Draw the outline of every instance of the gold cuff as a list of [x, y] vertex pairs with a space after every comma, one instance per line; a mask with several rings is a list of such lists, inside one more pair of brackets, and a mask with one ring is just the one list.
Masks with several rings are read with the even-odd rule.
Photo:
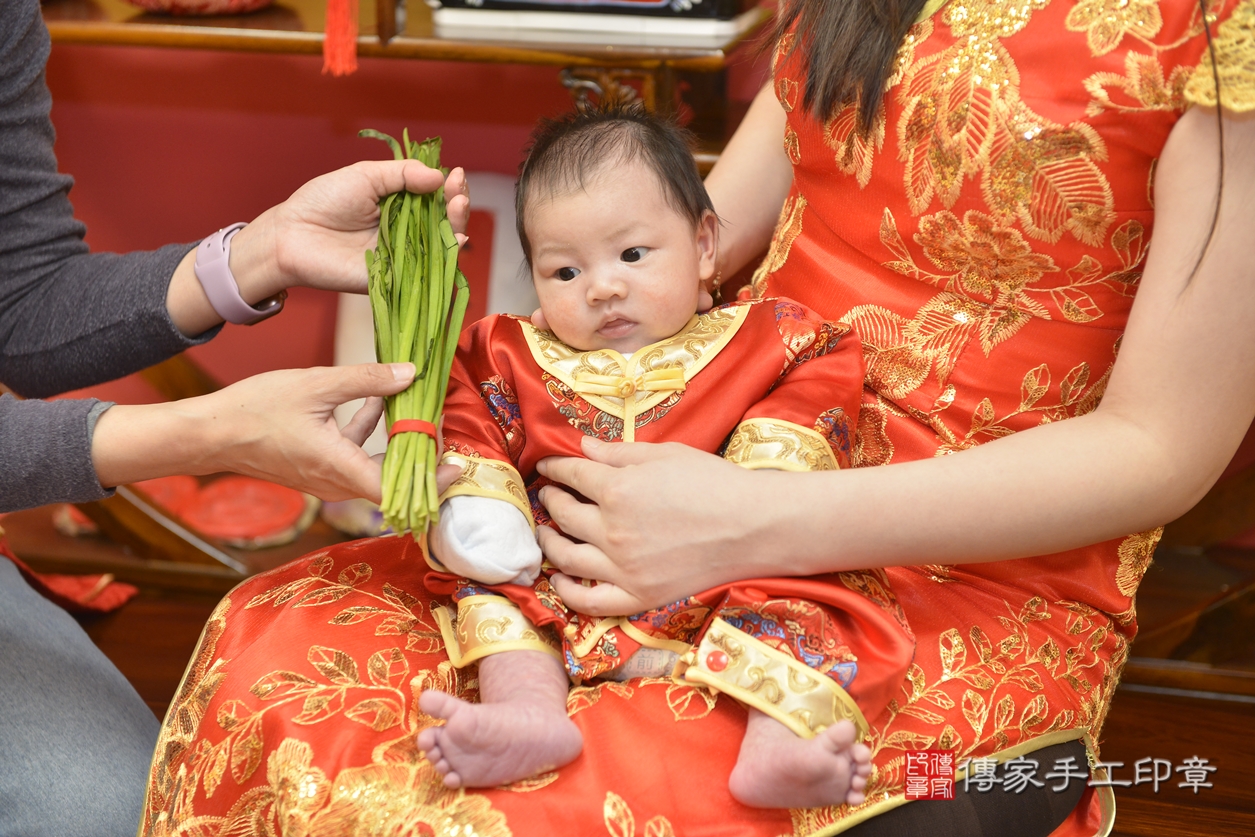
[[484, 657], [505, 651], [530, 650], [546, 653], [561, 661], [564, 657], [556, 644], [543, 636], [543, 631], [532, 624], [515, 604], [505, 597], [493, 595], [471, 595], [458, 601], [456, 624], [445, 607], [437, 606], [432, 610], [441, 631], [450, 660], [456, 668], [461, 668]]
[[741, 422], [730, 438], [724, 456], [726, 460], [749, 469], [773, 469], [793, 471], [839, 470], [838, 462], [827, 441], [816, 430], [779, 419], [753, 418]]
[[861, 711], [849, 694], [834, 681], [722, 620], [716, 617], [698, 646], [681, 657], [674, 673], [686, 682], [700, 684], [728, 694], [739, 701], [778, 720], [800, 737], [809, 739], [841, 719], [853, 721], [860, 741], [868, 735], [869, 726]]
[[455, 496], [463, 495], [489, 497], [503, 500], [512, 504], [522, 512], [534, 532], [536, 526], [523, 480], [518, 471], [508, 462], [467, 456], [449, 451], [442, 456], [441, 464], [451, 464], [463, 466], [463, 473], [440, 497], [440, 502]]

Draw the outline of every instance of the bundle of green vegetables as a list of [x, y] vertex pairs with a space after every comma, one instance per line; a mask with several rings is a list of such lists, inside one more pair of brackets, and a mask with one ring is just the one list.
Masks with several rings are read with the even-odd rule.
[[[385, 400], [385, 419], [390, 435], [383, 465], [381, 510], [388, 525], [396, 531], [421, 533], [438, 518], [439, 503], [435, 475], [441, 452], [437, 448], [436, 429], [442, 411], [452, 362], [468, 301], [468, 284], [457, 264], [459, 246], [449, 222], [442, 189], [430, 194], [393, 193], [382, 200], [377, 248], [366, 253], [377, 356], [381, 363], [412, 362], [416, 368], [416, 379], [408, 389]], [[433, 169], [440, 169], [440, 138], [411, 143], [406, 130], [400, 144], [392, 137], [373, 130], [362, 130], [359, 135], [387, 141], [397, 159], [415, 159]]]

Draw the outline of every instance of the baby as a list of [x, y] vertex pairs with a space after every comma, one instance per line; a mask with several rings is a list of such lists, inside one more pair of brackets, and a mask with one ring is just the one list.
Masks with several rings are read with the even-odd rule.
[[[534, 318], [488, 317], [462, 335], [443, 420], [446, 460], [464, 465], [463, 475], [444, 495], [439, 524], [429, 532], [429, 589], [452, 596], [457, 612], [437, 611], [452, 663], [479, 665], [480, 704], [428, 690], [419, 699], [422, 710], [446, 723], [421, 732], [418, 744], [450, 787], [493, 787], [571, 763], [583, 749], [581, 730], [566, 712], [569, 683], [652, 675], [727, 693], [748, 707], [749, 724], [728, 788], [741, 803], [761, 807], [798, 807], [861, 802], [871, 766], [863, 711], [879, 712], [896, 692], [913, 655], [914, 643], [881, 574], [845, 573], [817, 578], [758, 579], [722, 586], [661, 609], [627, 617], [595, 618], [567, 610], [548, 583], [533, 530], [551, 523], [536, 495], [544, 483], [534, 465], [547, 455], [578, 456], [583, 434], [609, 441], [682, 441], [748, 467], [803, 471], [846, 467], [862, 386], [861, 347], [845, 328], [785, 299], [742, 302], [699, 313], [716, 270], [718, 222], [682, 131], [635, 106], [609, 106], [540, 125], [521, 170], [516, 196], [518, 227], [541, 306]], [[858, 652], [875, 662], [859, 670]]]

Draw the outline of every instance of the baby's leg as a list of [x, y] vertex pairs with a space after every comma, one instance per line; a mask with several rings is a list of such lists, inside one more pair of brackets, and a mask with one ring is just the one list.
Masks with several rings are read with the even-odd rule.
[[863, 791], [871, 770], [871, 752], [864, 744], [855, 744], [856, 730], [850, 721], [842, 720], [824, 730], [812, 739], [802, 739], [777, 720], [749, 707], [749, 720], [737, 762], [729, 780], [729, 789], [734, 798], [748, 806], [770, 808], [797, 808], [843, 804], [858, 804], [864, 801]]
[[569, 683], [562, 664], [554, 657], [538, 651], [518, 650], [491, 655], [479, 661], [480, 704], [472, 704], [442, 692], [427, 690], [420, 697], [421, 710], [447, 723], [421, 731], [417, 744], [444, 779], [446, 787], [493, 787], [517, 781], [564, 765], [575, 759], [582, 751], [582, 735], [565, 711]]

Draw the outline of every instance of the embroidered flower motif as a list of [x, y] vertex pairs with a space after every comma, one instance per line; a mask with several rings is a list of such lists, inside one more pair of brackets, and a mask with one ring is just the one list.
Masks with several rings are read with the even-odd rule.
[[1080, 0], [1068, 14], [1065, 24], [1070, 32], [1086, 32], [1088, 44], [1093, 55], [1098, 56], [1103, 55], [1115, 49], [1127, 34], [1146, 39], [1152, 38], [1160, 31], [1163, 22], [1159, 7], [1159, 0]]

